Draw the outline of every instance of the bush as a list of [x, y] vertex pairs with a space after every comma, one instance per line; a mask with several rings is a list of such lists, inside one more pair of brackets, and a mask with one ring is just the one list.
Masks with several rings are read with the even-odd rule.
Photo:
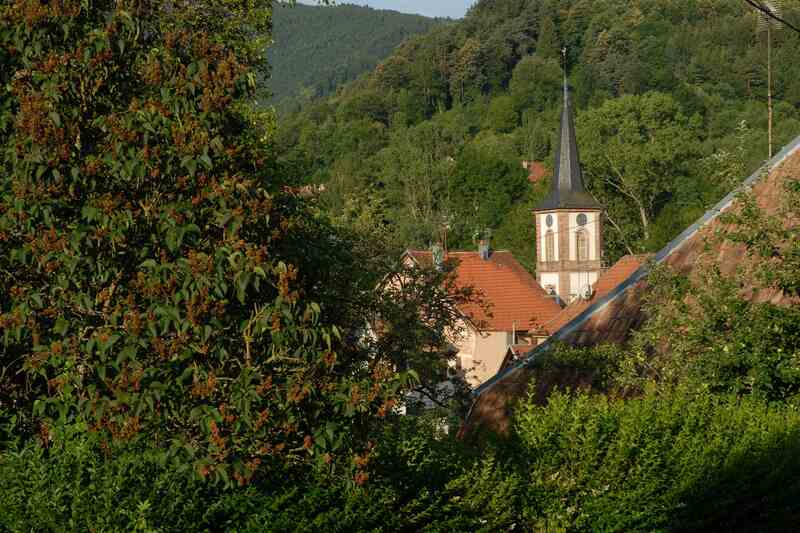
[[[89, 439], [75, 436], [64, 444], [49, 448], [33, 445], [0, 456], [0, 500], [3, 508], [0, 514], [0, 528], [12, 531], [184, 531], [223, 528], [236, 517], [236, 512], [247, 513], [247, 506], [227, 507], [218, 486], [196, 480], [178, 462], [165, 459], [163, 455], [141, 448], [118, 449], [108, 456]], [[248, 503], [244, 498], [238, 503]]]
[[793, 409], [769, 406], [759, 400], [678, 389], [659, 392], [652, 390], [639, 400], [614, 400], [600, 395], [555, 393], [544, 408], [529, 401], [520, 407], [516, 427], [525, 452], [525, 518], [528, 523], [544, 519], [568, 528], [610, 531], [641, 531], [667, 527], [680, 528], [720, 527], [744, 518], [756, 524], [767, 517], [778, 520], [786, 517], [784, 505], [798, 494], [800, 415]]
[[338, 475], [310, 474], [308, 470], [272, 468], [270, 474], [255, 478], [248, 487], [228, 487], [194, 479], [182, 462], [131, 445], [109, 453], [77, 433], [48, 449], [33, 445], [0, 456], [0, 528], [12, 531], [48, 530], [145, 531], [443, 531], [564, 530], [618, 531], [687, 530], [785, 530], [797, 521], [800, 491], [800, 413], [790, 408], [769, 405], [751, 397], [743, 399], [681, 389], [649, 392], [641, 399], [617, 400], [600, 395], [555, 393], [545, 407], [528, 400], [519, 406], [514, 438], [488, 445], [481, 450], [467, 448], [454, 437], [437, 433], [431, 421], [412, 419], [392, 420], [376, 438], [369, 482], [359, 488]]
[[459, 473], [464, 473], [471, 461], [462, 445], [452, 436], [436, 435], [431, 421], [409, 418], [387, 423], [375, 452], [374, 478], [362, 488], [354, 487], [350, 481], [335, 475], [311, 474], [308, 469], [284, 468], [273, 464], [269, 474], [254, 478], [249, 486], [234, 487], [197, 479], [181, 457], [169, 458], [146, 447], [129, 445], [107, 448], [86, 437], [81, 427], [69, 428], [58, 435], [58, 443], [46, 448], [35, 443], [0, 454], [0, 530], [20, 531], [43, 530], [110, 531], [207, 531], [230, 530], [253, 531], [376, 531], [419, 530], [441, 513], [445, 485]]

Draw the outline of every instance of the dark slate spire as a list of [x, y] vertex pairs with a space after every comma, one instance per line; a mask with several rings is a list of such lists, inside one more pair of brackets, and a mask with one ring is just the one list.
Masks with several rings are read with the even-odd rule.
[[554, 171], [551, 194], [537, 206], [537, 210], [566, 209], [601, 209], [600, 205], [586, 192], [583, 183], [571, 106], [570, 96], [565, 73], [563, 95], [564, 101], [561, 118], [559, 143], [556, 149]]

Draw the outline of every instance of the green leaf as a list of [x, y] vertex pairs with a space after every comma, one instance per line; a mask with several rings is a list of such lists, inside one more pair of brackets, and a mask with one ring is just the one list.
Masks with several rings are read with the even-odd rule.
[[54, 333], [59, 334], [57, 335], [65, 336], [69, 329], [69, 322], [62, 317], [58, 317], [53, 328]]
[[54, 111], [48, 112], [48, 116], [55, 126], [60, 128], [61, 126], [61, 120], [59, 114]]
[[182, 159], [182, 166], [189, 172], [192, 177], [195, 176], [197, 167], [197, 161], [190, 156], [187, 156]]

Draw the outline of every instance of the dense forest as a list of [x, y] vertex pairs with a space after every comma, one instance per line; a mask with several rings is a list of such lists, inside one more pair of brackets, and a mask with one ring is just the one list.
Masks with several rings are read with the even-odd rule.
[[[663, 267], [650, 270], [642, 324], [625, 345], [553, 346], [530, 363], [531, 372], [591, 376], [585, 387], [530, 394], [505, 406], [512, 418], [508, 435], [481, 434], [461, 425], [471, 398], [465, 389], [418, 417], [402, 414], [413, 392], [438, 388], [449, 368], [463, 305], [480, 305], [479, 295], [454, 281], [454, 262], [412, 268], [399, 259], [398, 249], [439, 239], [447, 225], [451, 246], [469, 246], [476, 231], [532, 261], [530, 210], [548, 184], [531, 185], [519, 161], [551, 159], [561, 93], [560, 48], [567, 48], [567, 71], [579, 109], [577, 120], [587, 186], [608, 207], [608, 257], [657, 247], [767, 157], [765, 27], [746, 3], [727, 0], [479, 0], [463, 21], [442, 24], [407, 42], [368, 74], [283, 118], [257, 104], [272, 28], [273, 0], [196, 0], [165, 3], [159, 0], [20, 0], [0, 3], [0, 531], [434, 531], [795, 531], [800, 513], [800, 149], [775, 173], [769, 211], [755, 194], [742, 193], [707, 242], [711, 249], [733, 245], [745, 260], [734, 270], [718, 268], [713, 252], [688, 275]], [[775, 147], [800, 133], [798, 35], [774, 26]], [[798, 4], [785, 1], [782, 16], [800, 26]]]
[[[531, 209], [546, 187], [529, 185], [520, 161], [535, 160], [551, 166], [561, 101], [561, 48], [566, 48], [568, 77], [579, 112], [576, 120], [587, 188], [607, 207], [607, 262], [612, 262], [622, 254], [656, 250], [732, 186], [724, 176], [741, 176], [767, 158], [767, 33], [763, 19], [741, 2], [680, 0], [651, 2], [603, 1], [494, 0], [477, 3], [462, 21], [436, 27], [429, 33], [406, 42], [371, 73], [340, 89], [335, 96], [313, 101], [281, 122], [278, 149], [284, 161], [309, 181], [326, 184], [328, 206], [337, 211], [351, 196], [379, 197], [386, 218], [398, 232], [398, 246], [428, 246], [448, 230], [450, 247], [471, 247], [475, 232], [492, 231], [495, 248], [509, 248], [530, 267], [533, 261]], [[800, 130], [800, 66], [796, 60], [800, 35], [777, 28], [771, 32], [774, 85], [775, 147], [779, 147]], [[784, 1], [783, 14], [789, 21], [800, 18], [798, 2]]]
[[338, 87], [371, 70], [405, 40], [412, 36], [426, 32], [441, 21], [417, 15], [412, 15], [386, 10], [380, 10], [343, 3], [332, 5], [277, 4], [273, 16], [273, 43], [268, 52], [271, 74], [268, 84], [272, 96], [268, 103], [276, 105], [279, 110], [297, 110], [312, 98], [330, 94]]

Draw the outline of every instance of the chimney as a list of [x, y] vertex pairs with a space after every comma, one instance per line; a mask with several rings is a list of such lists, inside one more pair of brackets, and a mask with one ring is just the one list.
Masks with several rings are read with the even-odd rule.
[[484, 239], [479, 240], [479, 253], [482, 260], [488, 260], [491, 254], [489, 241]]

